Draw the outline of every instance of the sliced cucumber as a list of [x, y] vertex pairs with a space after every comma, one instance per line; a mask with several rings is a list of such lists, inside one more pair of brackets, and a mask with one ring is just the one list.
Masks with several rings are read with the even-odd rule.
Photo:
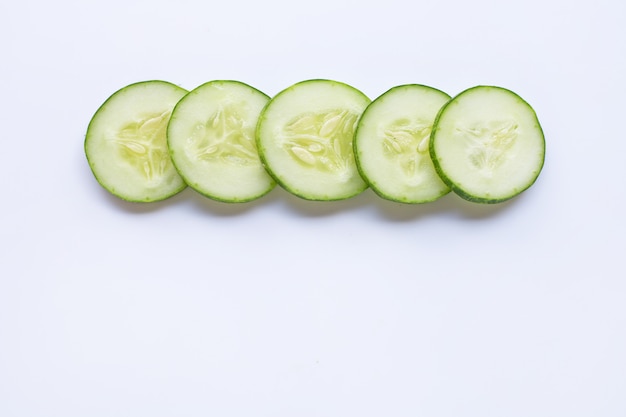
[[167, 131], [168, 143], [174, 165], [187, 184], [200, 193], [212, 199], [227, 202], [242, 202], [254, 200], [269, 192], [276, 185], [272, 178], [263, 167], [257, 151], [255, 139], [255, 129], [260, 112], [269, 100], [268, 96], [248, 85], [237, 81], [216, 80], [201, 85], [182, 98], [174, 109]]
[[132, 84], [119, 90], [106, 100], [96, 112], [89, 123], [84, 144], [85, 153], [92, 171], [98, 182], [111, 193], [124, 200], [136, 202], [151, 202], [165, 199], [183, 190], [186, 185], [173, 166], [167, 149], [166, 130], [172, 109], [187, 91], [171, 83], [155, 80]]
[[466, 90], [455, 97], [442, 108], [438, 115], [434, 126], [429, 149], [436, 169], [443, 180], [461, 197], [471, 201], [483, 203], [497, 203], [513, 198], [531, 186], [535, 181], [543, 167], [545, 151], [545, 142], [542, 129], [533, 108], [518, 95], [504, 88], [491, 86], [478, 86]]
[[423, 85], [412, 84], [394, 87], [375, 99], [365, 110], [359, 122], [355, 136], [354, 143], [357, 165], [362, 176], [379, 196], [394, 201], [406, 203], [423, 203], [433, 201], [448, 193], [450, 189], [440, 178], [435, 170], [429, 154], [429, 142], [432, 126], [438, 111], [451, 98], [446, 93]]
[[310, 200], [338, 200], [352, 197], [367, 188], [367, 184], [360, 176], [355, 163], [352, 142], [358, 119], [370, 101], [362, 92], [346, 84], [329, 80], [308, 80], [296, 84], [278, 93], [267, 105], [261, 114], [257, 128], [256, 139], [260, 155], [268, 171], [283, 188], [297, 196]]

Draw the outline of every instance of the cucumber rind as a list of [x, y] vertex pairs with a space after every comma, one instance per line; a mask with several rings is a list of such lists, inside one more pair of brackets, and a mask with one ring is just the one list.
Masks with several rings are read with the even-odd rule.
[[[92, 117], [88, 125], [83, 146], [87, 161], [94, 177], [101, 187], [111, 194], [122, 200], [134, 203], [149, 203], [165, 200], [183, 191], [188, 186], [178, 174], [172, 164], [167, 150], [163, 151], [167, 156], [162, 162], [167, 170], [165, 182], [170, 184], [155, 184], [148, 180], [143, 181], [137, 177], [136, 173], [124, 166], [120, 167], [118, 158], [111, 154], [108, 136], [113, 134], [111, 125], [119, 125], [116, 121], [107, 123], [102, 121], [108, 119], [117, 119], [109, 113], [120, 113], [120, 108], [126, 108], [121, 113], [130, 118], [137, 117], [142, 109], [137, 110], [136, 106], [128, 103], [132, 99], [138, 102], [142, 100], [139, 89], [155, 87], [163, 89], [162, 94], [173, 94], [166, 99], [166, 104], [153, 96], [151, 101], [155, 105], [146, 107], [159, 108], [161, 112], [170, 112], [179, 98], [186, 94], [187, 90], [167, 81], [159, 80], [147, 80], [137, 82], [124, 86], [113, 93], [101, 104]], [[144, 91], [145, 95], [160, 95], [150, 90]], [[167, 145], [164, 134], [161, 145]]]
[[[255, 130], [259, 114], [269, 99], [265, 93], [241, 81], [229, 80], [214, 80], [202, 84], [191, 91], [178, 102], [173, 111], [167, 132], [168, 144], [174, 166], [189, 187], [205, 197], [225, 203], [244, 203], [258, 199], [272, 191], [276, 184], [272, 177], [266, 171], [256, 149]], [[234, 144], [241, 150], [241, 145], [253, 146], [244, 153], [239, 152], [239, 156], [228, 155], [241, 162], [219, 161], [217, 157], [204, 160], [195, 159], [186, 153], [184, 144], [194, 137], [185, 134], [191, 129], [190, 123], [204, 128], [210, 125], [208, 119], [213, 117], [215, 123], [223, 123], [230, 117], [236, 125], [231, 131], [220, 133], [219, 137], [211, 138], [216, 141], [228, 142], [225, 137], [234, 134], [244, 138], [245, 143]], [[224, 109], [222, 105], [236, 106]], [[225, 112], [225, 117], [217, 120]]]
[[[278, 147], [275, 142], [275, 132], [286, 126], [286, 119], [290, 117], [300, 117], [307, 112], [332, 109], [334, 104], [324, 95], [317, 92], [309, 97], [304, 106], [301, 99], [297, 99], [298, 93], [306, 98], [306, 93], [316, 89], [316, 84], [320, 88], [341, 90], [341, 101], [345, 100], [348, 104], [344, 107], [336, 105], [333, 107], [349, 112], [356, 117], [354, 123], [355, 127], [362, 112], [371, 100], [364, 93], [352, 86], [342, 82], [328, 79], [310, 79], [295, 83], [276, 94], [267, 104], [261, 113], [257, 126], [256, 133], [257, 148], [262, 161], [266, 169], [279, 186], [289, 193], [306, 200], [313, 201], [335, 201], [344, 200], [355, 196], [367, 189], [368, 185], [361, 177], [356, 166], [356, 162], [353, 155], [345, 162], [349, 176], [339, 181], [337, 174], [332, 173], [314, 172], [310, 170], [298, 168], [295, 162], [286, 157], [286, 151], [276, 151]], [[348, 143], [344, 144], [352, 150], [353, 129]], [[317, 184], [317, 189], [307, 188], [307, 182]], [[343, 187], [337, 183], [345, 180], [346, 185]], [[291, 101], [294, 106], [282, 107]], [[281, 122], [275, 125], [276, 118]], [[306, 181], [299, 181], [303, 176]], [[283, 165], [288, 165], [286, 170]]]
[[[434, 123], [431, 140], [429, 144], [429, 150], [435, 169], [441, 178], [451, 189], [457, 195], [467, 201], [484, 204], [495, 204], [507, 201], [519, 195], [534, 184], [542, 171], [545, 160], [545, 137], [536, 113], [531, 105], [514, 92], [503, 87], [484, 85], [478, 85], [465, 90], [454, 97], [440, 109]], [[509, 96], [510, 100], [515, 100], [518, 107], [526, 113], [524, 117], [531, 122], [526, 127], [534, 131], [534, 138], [528, 139], [537, 141], [537, 153], [528, 157], [531, 168], [526, 171], [527, 178], [522, 182], [510, 186], [508, 192], [494, 192], [487, 190], [479, 193], [469, 190], [467, 185], [463, 183], [467, 178], [461, 179], [450, 173], [449, 167], [446, 167], [438, 145], [442, 125], [446, 120], [448, 109], [458, 104], [460, 100], [479, 90], [486, 91], [490, 90]], [[508, 179], [500, 177], [493, 181], [503, 183]]]
[[[430, 129], [439, 110], [451, 97], [441, 90], [421, 84], [403, 84], [391, 88], [372, 101], [362, 114], [355, 133], [354, 146], [354, 154], [360, 174], [374, 192], [380, 197], [390, 201], [408, 204], [420, 204], [432, 202], [448, 194], [451, 190], [440, 178], [431, 161], [428, 148], [424, 149], [423, 153], [416, 151], [422, 144], [408, 143], [401, 144], [405, 147], [415, 147], [415, 152], [405, 153], [404, 157], [396, 154], [394, 161], [384, 160], [387, 169], [394, 173], [381, 172], [380, 161], [384, 152], [372, 149], [373, 145], [382, 147], [385, 140], [382, 130], [385, 122], [385, 129], [393, 127], [390, 121], [392, 117], [396, 120], [402, 120], [408, 124], [421, 124], [420, 128], [425, 131], [418, 133], [424, 137], [418, 139], [429, 141]], [[409, 175], [420, 178], [416, 184], [407, 184]], [[413, 163], [411, 175], [401, 168], [406, 168]]]

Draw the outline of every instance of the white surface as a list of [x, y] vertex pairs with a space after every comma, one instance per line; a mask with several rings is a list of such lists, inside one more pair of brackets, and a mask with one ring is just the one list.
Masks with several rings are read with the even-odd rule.
[[[380, 3], [341, 0], [308, 2], [201, 1], [23, 1], [0, 4], [2, 157], [0, 180], [4, 194], [0, 220], [0, 415], [8, 417], [149, 416], [364, 416], [590, 416], [626, 416], [626, 269], [624, 265], [626, 149], [623, 125], [626, 64], [623, 2], [487, 1], [420, 2], [391, 0]], [[414, 82], [437, 87], [453, 95], [476, 84], [494, 84], [512, 89], [533, 105], [545, 130], [548, 151], [544, 171], [535, 185], [515, 201], [495, 207], [471, 205], [451, 195], [438, 202], [414, 207], [384, 202], [369, 191], [349, 201], [334, 203], [303, 202], [278, 189], [256, 203], [236, 207], [209, 201], [188, 190], [165, 203], [146, 206], [121, 203], [101, 189], [91, 175], [82, 150], [87, 123], [100, 104], [117, 89], [140, 80], [165, 79], [189, 89], [212, 79], [242, 80], [271, 95], [299, 80], [319, 77], [348, 82], [373, 98], [395, 85]]]

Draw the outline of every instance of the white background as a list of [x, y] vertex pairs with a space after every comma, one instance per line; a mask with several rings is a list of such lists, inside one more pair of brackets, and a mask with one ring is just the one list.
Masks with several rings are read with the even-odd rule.
[[[518, 416], [626, 416], [626, 277], [625, 256], [626, 148], [624, 130], [626, 82], [626, 3], [619, 1], [381, 1], [320, 0], [312, 1], [40, 1], [19, 0], [0, 4], [0, 157], [0, 188], [3, 193], [0, 221], [0, 417], [199, 416], [239, 417]], [[546, 165], [536, 184], [517, 199], [494, 207], [467, 203], [454, 195], [424, 206], [407, 206], [384, 201], [369, 191], [351, 200], [331, 203], [307, 202], [278, 189], [252, 204], [232, 205], [214, 202], [187, 190], [166, 202], [147, 205], [128, 204], [109, 195], [95, 181], [84, 157], [83, 142], [88, 121], [102, 102], [117, 89], [134, 82], [161, 78], [190, 89], [213, 79], [236, 79], [273, 95], [293, 83], [310, 78], [329, 78], [352, 84], [373, 99], [395, 85], [420, 82], [454, 94], [477, 84], [499, 85], [517, 92], [535, 108], [546, 134]]]

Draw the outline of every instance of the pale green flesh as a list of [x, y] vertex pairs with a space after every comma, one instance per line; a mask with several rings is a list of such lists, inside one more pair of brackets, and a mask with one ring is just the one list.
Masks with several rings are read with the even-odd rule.
[[347, 85], [333, 81], [323, 80], [311, 80], [296, 84], [275, 96], [265, 108], [259, 121], [257, 132], [257, 140], [259, 151], [267, 169], [282, 187], [300, 197], [311, 200], [337, 200], [351, 197], [362, 191], [368, 186], [359, 175], [354, 158], [352, 142], [358, 119], [370, 100], [357, 90]]
[[479, 86], [465, 91], [457, 96], [444, 107], [438, 117], [430, 149], [431, 155], [439, 174], [452, 189], [464, 198], [472, 201], [490, 203], [500, 202], [514, 197], [532, 185], [541, 171], [544, 162], [545, 144], [543, 133], [536, 116], [531, 107], [517, 95], [507, 90], [497, 87]]
[[435, 89], [420, 85], [405, 85], [392, 88], [371, 103], [361, 117], [355, 138], [355, 149], [357, 162], [360, 172], [374, 191], [382, 197], [394, 201], [409, 203], [421, 203], [433, 201], [448, 193], [450, 188], [438, 177], [428, 152], [431, 128], [438, 111], [450, 98], [447, 94]]
[[208, 82], [193, 90], [179, 102], [174, 110], [168, 129], [168, 142], [173, 161], [177, 169], [188, 185], [207, 197], [226, 202], [241, 202], [253, 200], [269, 192], [276, 183], [263, 167], [257, 151], [255, 139], [255, 130], [259, 115], [269, 98], [264, 94], [250, 86], [236, 81], [220, 81]]
[[178, 101], [187, 91], [175, 85], [162, 81], [148, 81], [129, 85], [113, 94], [98, 110], [90, 122], [85, 140], [85, 152], [94, 176], [103, 187], [113, 194], [125, 200], [139, 202], [149, 202], [163, 200], [184, 189], [186, 185], [175, 169], [170, 159], [166, 139], [166, 128], [173, 108]]

